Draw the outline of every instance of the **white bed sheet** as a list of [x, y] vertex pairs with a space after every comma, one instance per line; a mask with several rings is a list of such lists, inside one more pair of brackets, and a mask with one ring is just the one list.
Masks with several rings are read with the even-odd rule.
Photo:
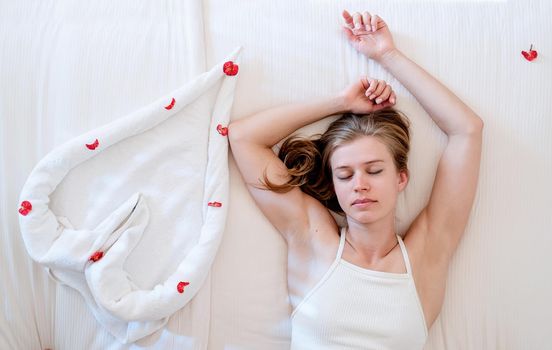
[[[26, 176], [38, 159], [54, 146], [97, 125], [101, 125], [176, 87], [186, 78], [211, 66], [238, 45], [244, 46], [232, 117], [237, 119], [270, 106], [331, 94], [364, 74], [388, 80], [398, 93], [397, 108], [407, 113], [413, 122], [413, 139], [410, 159], [411, 181], [398, 206], [399, 232], [403, 232], [428, 199], [437, 163], [447, 139], [408, 92], [380, 66], [359, 56], [346, 42], [339, 30], [341, 9], [368, 10], [380, 14], [391, 27], [397, 46], [450, 88], [484, 119], [485, 129], [479, 188], [466, 232], [451, 264], [443, 311], [431, 329], [426, 349], [549, 349], [552, 282], [551, 234], [552, 218], [552, 162], [549, 154], [552, 149], [552, 103], [551, 24], [552, 4], [545, 0], [523, 1], [340, 1], [233, 1], [211, 0], [202, 2], [205, 58], [204, 65], [189, 65], [186, 34], [188, 7], [199, 3], [170, 1], [162, 4], [108, 3], [35, 3], [1, 4], [0, 36], [2, 85], [0, 100], [0, 184], [2, 309], [0, 327], [0, 349], [55, 349], [189, 348], [191, 340], [181, 333], [178, 312], [162, 333], [147, 342], [122, 347], [97, 325], [82, 301], [70, 290], [55, 285], [36, 264], [29, 262], [17, 227], [17, 198]], [[210, 349], [287, 349], [289, 345], [288, 305], [285, 281], [286, 254], [283, 240], [254, 205], [230, 157], [230, 203], [226, 232], [211, 274]], [[90, 52], [71, 52], [71, 40], [90, 40], [100, 60], [86, 60]], [[80, 73], [81, 79], [70, 80], [70, 88], [52, 90], [50, 82]], [[533, 44], [540, 56], [531, 63], [519, 54]], [[328, 124], [328, 119], [302, 129], [303, 133], [319, 132]], [[87, 26], [96, 26], [103, 36], [92, 38], [84, 36]]]

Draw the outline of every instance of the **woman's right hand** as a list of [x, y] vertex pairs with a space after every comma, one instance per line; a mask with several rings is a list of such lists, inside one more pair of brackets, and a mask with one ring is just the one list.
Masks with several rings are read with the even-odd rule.
[[342, 14], [346, 24], [342, 27], [349, 41], [357, 51], [361, 52], [369, 58], [379, 61], [386, 54], [395, 50], [395, 46], [390, 32], [386, 23], [378, 15], [367, 12], [360, 13], [356, 12], [351, 15], [345, 9]]
[[343, 103], [346, 110], [356, 114], [366, 114], [373, 112], [395, 105], [396, 100], [396, 96], [390, 85], [389, 85], [383, 80], [379, 80], [367, 77], [361, 77], [361, 78], [344, 89], [340, 94]]

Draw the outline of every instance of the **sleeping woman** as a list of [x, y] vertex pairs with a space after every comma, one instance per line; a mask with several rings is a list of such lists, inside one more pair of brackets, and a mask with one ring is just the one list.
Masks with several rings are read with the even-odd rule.
[[[395, 230], [395, 213], [398, 196], [406, 188], [409, 179], [408, 156], [410, 145], [409, 119], [394, 108], [397, 96], [385, 81], [363, 76], [331, 97], [276, 107], [232, 122], [229, 126], [230, 145], [236, 162], [251, 194], [260, 209], [288, 243], [288, 287], [292, 309], [291, 349], [421, 349], [442, 307], [449, 264], [467, 224], [477, 188], [481, 152], [483, 123], [479, 116], [449, 90], [395, 47], [389, 28], [380, 16], [367, 12], [350, 14], [344, 10], [344, 36], [359, 53], [379, 63], [407, 88], [447, 137], [447, 145], [440, 158], [429, 199], [402, 237]], [[287, 137], [301, 127], [333, 115], [339, 115], [321, 136], [308, 138]], [[277, 157], [271, 148], [285, 138]], [[343, 217], [343, 228], [336, 221], [337, 214]]]

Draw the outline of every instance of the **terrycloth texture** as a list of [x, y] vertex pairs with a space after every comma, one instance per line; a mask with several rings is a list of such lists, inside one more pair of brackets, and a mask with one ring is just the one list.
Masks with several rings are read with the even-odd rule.
[[[189, 302], [201, 288], [218, 249], [225, 226], [228, 194], [227, 129], [236, 79], [238, 48], [229, 57], [179, 89], [133, 113], [71, 140], [47, 154], [31, 172], [21, 192], [20, 226], [29, 255], [37, 262], [47, 267], [55, 279], [79, 291], [85, 299], [97, 320], [122, 342], [133, 342], [150, 334], [163, 326], [169, 316]], [[228, 60], [236, 64], [225, 64]]]

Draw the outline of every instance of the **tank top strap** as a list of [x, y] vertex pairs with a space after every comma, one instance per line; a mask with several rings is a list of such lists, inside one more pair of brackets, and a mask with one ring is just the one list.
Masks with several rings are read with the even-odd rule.
[[346, 227], [342, 227], [341, 230], [339, 247], [336, 255], [336, 260], [338, 260], [341, 258], [343, 251], [345, 243], [345, 241]]
[[401, 236], [397, 234], [397, 239], [399, 243], [403, 257], [403, 258], [407, 272], [410, 275], [412, 275], [410, 260], [404, 243]]

